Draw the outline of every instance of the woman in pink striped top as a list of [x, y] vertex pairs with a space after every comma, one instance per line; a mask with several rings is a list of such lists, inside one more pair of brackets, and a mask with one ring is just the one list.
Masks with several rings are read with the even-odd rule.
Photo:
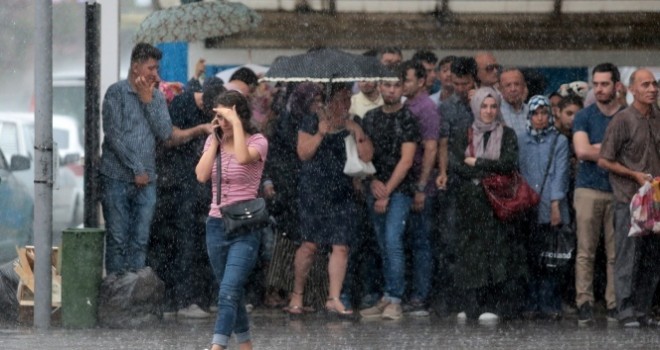
[[[237, 91], [227, 91], [218, 97], [214, 111], [217, 113], [213, 122], [220, 136], [212, 135], [207, 139], [202, 156], [196, 168], [197, 179], [202, 183], [212, 179], [213, 197], [208, 218], [206, 238], [208, 254], [216, 279], [219, 283], [218, 312], [212, 342], [212, 350], [226, 349], [230, 337], [233, 332], [241, 350], [252, 349], [250, 337], [248, 316], [245, 307], [244, 286], [257, 260], [261, 236], [261, 229], [234, 237], [227, 237], [221, 217], [220, 208], [237, 202], [256, 198], [268, 148], [267, 139], [250, 123], [251, 113], [247, 99]], [[218, 198], [218, 170], [221, 170], [220, 198]], [[221, 169], [217, 169], [217, 160], [219, 155]]]

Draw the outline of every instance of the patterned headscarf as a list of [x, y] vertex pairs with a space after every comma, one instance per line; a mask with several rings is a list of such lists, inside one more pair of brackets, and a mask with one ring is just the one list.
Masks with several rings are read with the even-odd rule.
[[[528, 133], [533, 136], [542, 136], [546, 135], [549, 131], [555, 130], [555, 124], [554, 117], [552, 113], [552, 109], [551, 104], [548, 98], [542, 95], [535, 95], [530, 99], [528, 104], [529, 110], [526, 123]], [[541, 130], [537, 130], [533, 128], [531, 121], [532, 116], [537, 109], [544, 106], [548, 107], [547, 108], [548, 116], [548, 124], [545, 128]]]

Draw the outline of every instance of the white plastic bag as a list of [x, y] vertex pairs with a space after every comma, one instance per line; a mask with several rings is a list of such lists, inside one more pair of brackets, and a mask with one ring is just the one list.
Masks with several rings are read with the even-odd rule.
[[362, 161], [359, 157], [357, 148], [357, 144], [353, 135], [349, 135], [344, 138], [347, 158], [344, 169], [344, 173], [350, 176], [355, 177], [362, 177], [375, 174], [376, 170], [372, 162], [366, 162]]

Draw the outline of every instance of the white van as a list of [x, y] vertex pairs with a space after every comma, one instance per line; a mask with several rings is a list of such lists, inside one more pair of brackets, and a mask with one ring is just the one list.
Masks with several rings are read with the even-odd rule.
[[[53, 138], [57, 146], [60, 166], [55, 176], [55, 183], [53, 189], [53, 220], [54, 244], [58, 244], [61, 237], [61, 231], [69, 227], [77, 227], [83, 223], [84, 192], [84, 171], [80, 160], [84, 157], [83, 148], [80, 144], [77, 120], [71, 117], [59, 115], [53, 115]], [[31, 167], [27, 170], [14, 172], [15, 177], [26, 186], [30, 195], [34, 198], [34, 114], [27, 112], [0, 112], [0, 147], [8, 160], [14, 155], [19, 155], [27, 157], [31, 160]]]

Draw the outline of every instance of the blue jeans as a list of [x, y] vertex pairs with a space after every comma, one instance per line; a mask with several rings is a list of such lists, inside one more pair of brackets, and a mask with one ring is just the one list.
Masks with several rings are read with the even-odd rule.
[[413, 289], [410, 299], [421, 302], [426, 302], [430, 292], [432, 282], [434, 265], [433, 256], [433, 246], [431, 243], [431, 239], [433, 220], [433, 212], [436, 196], [426, 196], [424, 205], [424, 209], [420, 212], [411, 211], [409, 219], [408, 238], [413, 257]]
[[139, 188], [133, 183], [102, 176], [102, 201], [106, 232], [106, 251], [105, 262], [107, 274], [118, 273], [130, 270], [138, 270], [145, 266], [151, 222], [153, 217], [156, 200], [156, 182], [151, 182], [146, 187]]
[[232, 332], [236, 335], [238, 344], [250, 341], [248, 313], [245, 308], [244, 288], [250, 274], [258, 258], [262, 230], [253, 231], [228, 240], [225, 233], [223, 221], [219, 218], [209, 217], [207, 221], [207, 230], [206, 239], [208, 253], [216, 280], [219, 285], [218, 304], [218, 314], [216, 319], [212, 344], [218, 344], [226, 348]]
[[383, 264], [384, 288], [384, 299], [394, 303], [400, 303], [405, 290], [405, 274], [404, 237], [406, 223], [410, 210], [412, 198], [402, 193], [397, 192], [391, 194], [386, 212], [382, 214], [375, 213], [374, 208], [375, 198], [371, 195], [368, 196], [368, 203], [377, 239], [380, 249]]

